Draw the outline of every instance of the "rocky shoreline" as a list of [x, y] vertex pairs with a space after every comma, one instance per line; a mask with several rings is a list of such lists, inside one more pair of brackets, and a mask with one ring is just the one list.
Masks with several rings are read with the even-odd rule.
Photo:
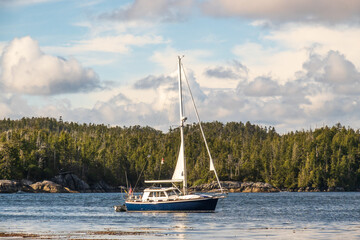
[[[221, 181], [221, 186], [222, 184], [223, 189], [229, 192], [242, 192], [246, 193], [253, 192], [280, 192], [280, 189], [277, 188], [268, 183], [259, 182], [253, 183], [255, 182], [249, 182], [229, 181]], [[189, 188], [193, 191], [198, 192], [215, 192], [219, 191], [218, 183], [214, 180], [213, 182]]]
[[[229, 192], [242, 192], [246, 193], [253, 192], [253, 193], [260, 192], [266, 193], [277, 192], [343, 192], [346, 190], [342, 187], [334, 187], [322, 189], [310, 187], [302, 188], [282, 188], [282, 189], [275, 187], [268, 183], [258, 182], [250, 182], [228, 181], [220, 181], [223, 188]], [[199, 192], [218, 192], [218, 184], [215, 180], [211, 183], [204, 184], [190, 188], [192, 191]], [[358, 188], [357, 191], [360, 191]]]
[[[117, 188], [110, 186], [103, 181], [101, 181], [91, 185], [88, 184], [77, 176], [74, 174], [69, 173], [58, 175], [49, 181], [49, 179], [34, 183], [28, 180], [23, 180], [19, 181], [13, 180], [0, 180], [0, 193], [14, 193], [19, 192], [42, 193], [93, 193], [116, 192], [121, 192], [123, 188], [119, 187]], [[231, 193], [233, 192], [254, 193], [271, 193], [284, 191], [293, 192], [337, 192], [344, 191], [344, 188], [339, 187], [326, 189], [320, 189], [308, 187], [307, 188], [287, 189], [280, 189], [268, 183], [258, 182], [221, 181], [221, 184], [224, 190]], [[219, 192], [217, 181], [213, 181], [213, 182], [188, 188], [192, 192]]]
[[19, 192], [42, 193], [91, 193], [114, 192], [120, 192], [121, 189], [115, 188], [110, 186], [103, 181], [98, 182], [92, 185], [87, 184], [86, 182], [82, 180], [75, 174], [68, 173], [58, 175], [50, 180], [45, 180], [38, 182], [32, 182], [28, 180], [23, 180], [19, 181], [15, 180], [0, 180], [0, 193], [14, 193]]

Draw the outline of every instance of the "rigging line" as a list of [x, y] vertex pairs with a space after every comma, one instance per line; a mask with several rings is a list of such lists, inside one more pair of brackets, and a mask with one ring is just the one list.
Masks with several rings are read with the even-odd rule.
[[146, 161], [142, 170], [138, 178], [134, 187], [133, 192], [135, 192], [136, 187], [141, 176], [147, 164], [147, 161]]
[[[184, 68], [182, 64], [181, 62], [181, 64], [182, 70], [184, 74], [187, 86], [192, 100], [193, 105], [196, 115], [199, 125], [206, 148], [212, 165], [213, 163], [214, 165], [213, 161], [209, 148], [207, 142], [202, 126], [200, 118], [198, 112], [197, 107], [196, 107], [192, 92], [190, 88], [190, 87], [186, 73]], [[215, 167], [213, 169], [218, 183], [221, 191], [223, 194], [223, 190], [217, 174]]]

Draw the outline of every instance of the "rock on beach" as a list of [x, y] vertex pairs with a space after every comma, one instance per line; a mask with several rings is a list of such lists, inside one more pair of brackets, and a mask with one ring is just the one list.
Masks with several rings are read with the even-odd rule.
[[41, 193], [71, 193], [78, 192], [65, 187], [51, 181], [45, 180], [40, 182], [32, 183], [31, 181], [25, 180], [20, 181], [12, 180], [0, 180], [0, 193], [13, 193], [20, 192]]
[[41, 192], [46, 193], [64, 193], [77, 192], [72, 190], [71, 190], [68, 188], [64, 187], [59, 184], [52, 182], [53, 181], [44, 180], [44, 181], [35, 183], [30, 185], [31, 188], [37, 193]]
[[0, 192], [3, 193], [12, 193], [20, 191], [28, 190], [27, 188], [25, 189], [20, 181], [6, 180], [0, 180]]

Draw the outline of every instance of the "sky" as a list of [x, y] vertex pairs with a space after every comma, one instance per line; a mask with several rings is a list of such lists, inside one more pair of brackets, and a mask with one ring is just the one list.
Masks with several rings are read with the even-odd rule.
[[[182, 61], [202, 122], [249, 122], [266, 127], [274, 127], [280, 133], [301, 130], [308, 130], [339, 123], [356, 129], [360, 128], [360, 2], [356, 0], [271, 0], [150, 0], [90, 0], [86, 1], [56, 0], [0, 0], [0, 118], [19, 119], [25, 117], [51, 117], [70, 122], [103, 124], [113, 126], [148, 126], [165, 131], [178, 123], [177, 57], [185, 55]], [[190, 111], [185, 110], [189, 123], [195, 122], [195, 115]], [[185, 99], [186, 108], [190, 104], [188, 95]]]

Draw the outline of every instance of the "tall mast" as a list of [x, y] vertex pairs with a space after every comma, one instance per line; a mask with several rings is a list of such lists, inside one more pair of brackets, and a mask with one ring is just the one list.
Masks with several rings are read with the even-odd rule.
[[196, 115], [198, 122], [202, 135], [210, 160], [210, 171], [214, 171], [217, 181], [219, 185], [219, 187], [222, 193], [223, 193], [223, 190], [219, 179], [215, 168], [214, 165], [212, 157], [208, 146], [207, 142], [202, 126], [201, 122], [196, 105], [195, 104], [195, 103], [189, 83], [187, 79], [185, 71], [184, 72], [185, 78], [188, 88], [192, 101], [193, 105]]
[[184, 162], [183, 171], [183, 194], [186, 195], [187, 193], [187, 177], [186, 164], [184, 150], [184, 132], [183, 134], [184, 123], [186, 120], [186, 118], [182, 115], [184, 115], [183, 108], [182, 89], [182, 84], [181, 71], [182, 73], [181, 66], [181, 61], [182, 57], [178, 56], [178, 72], [179, 92], [179, 96], [180, 116], [180, 126], [181, 144], [180, 151], [182, 151], [182, 154], [184, 158], [183, 164]]

